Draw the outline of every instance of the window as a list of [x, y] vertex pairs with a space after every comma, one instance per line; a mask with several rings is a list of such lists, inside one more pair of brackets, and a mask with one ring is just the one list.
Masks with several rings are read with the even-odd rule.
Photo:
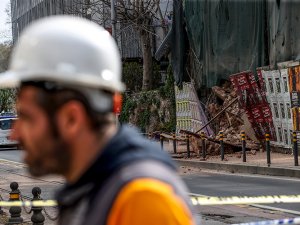
[[288, 103], [286, 103], [287, 113], [288, 119], [291, 119], [291, 111], [290, 104]]
[[281, 93], [280, 79], [278, 78], [275, 79], [276, 85], [276, 89], [277, 93]]
[[285, 111], [284, 104], [282, 103], [280, 103], [280, 107], [282, 118], [285, 118]]
[[286, 129], [284, 129], [284, 130], [285, 144], [288, 145], [288, 133]]
[[283, 140], [281, 127], [278, 127], [278, 129], [279, 141], [282, 142]]
[[4, 130], [8, 130], [11, 129], [12, 125], [12, 119], [8, 119], [6, 120], [1, 120], [0, 123], [0, 129]]
[[284, 87], [284, 92], [288, 92], [288, 84], [287, 77], [283, 77]]
[[278, 118], [279, 118], [278, 108], [277, 107], [277, 103], [273, 103], [274, 113], [275, 111], [275, 117]]
[[268, 78], [268, 81], [271, 94], [272, 93], [274, 93], [273, 83], [271, 78]]

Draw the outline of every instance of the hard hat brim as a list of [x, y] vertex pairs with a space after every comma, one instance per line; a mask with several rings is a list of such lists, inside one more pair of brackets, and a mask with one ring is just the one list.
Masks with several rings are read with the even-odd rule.
[[[37, 76], [35, 77], [36, 79], [24, 79], [24, 74], [8, 70], [8, 71], [1, 73], [0, 74], [0, 89], [11, 88], [18, 88], [23, 81], [38, 80], [42, 80], [42, 79], [50, 81], [52, 80], [67, 84], [71, 84], [72, 85], [85, 87], [85, 86], [89, 87], [91, 85], [90, 83], [84, 84], [83, 80], [77, 82], [73, 79], [68, 81], [64, 80], [62, 80], [56, 79], [60, 76], [41, 76], [41, 79], [37, 79], [40, 78]], [[123, 92], [125, 89], [125, 85], [122, 83], [118, 83], [113, 87], [110, 85], [95, 85], [94, 88], [98, 88], [107, 90], [113, 92]], [[36, 73], [39, 74], [45, 74], [45, 72], [39, 72], [41, 73]], [[29, 71], [26, 75], [31, 74]]]
[[7, 72], [0, 73], [0, 89], [9, 88], [15, 88], [19, 87], [20, 83], [21, 83], [21, 79], [19, 78], [17, 74], [11, 71], [5, 71]]

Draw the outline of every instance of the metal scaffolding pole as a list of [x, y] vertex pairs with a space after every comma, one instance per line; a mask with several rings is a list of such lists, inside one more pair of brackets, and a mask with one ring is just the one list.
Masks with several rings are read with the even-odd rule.
[[115, 0], [111, 0], [111, 14], [112, 30], [112, 35], [115, 40], [116, 40], [116, 19], [115, 4]]

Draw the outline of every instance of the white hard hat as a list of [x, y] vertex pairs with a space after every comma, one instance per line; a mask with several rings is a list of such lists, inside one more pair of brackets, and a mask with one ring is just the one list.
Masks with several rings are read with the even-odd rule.
[[19, 40], [13, 50], [9, 68], [9, 70], [0, 75], [0, 87], [8, 87], [6, 88], [18, 87], [21, 82], [32, 81], [51, 81], [63, 84], [106, 90], [113, 92], [124, 91], [124, 86], [121, 80], [121, 61], [118, 49], [114, 40], [108, 32], [100, 26], [92, 22], [82, 18], [70, 16], [53, 16], [38, 20], [29, 25], [21, 35]]

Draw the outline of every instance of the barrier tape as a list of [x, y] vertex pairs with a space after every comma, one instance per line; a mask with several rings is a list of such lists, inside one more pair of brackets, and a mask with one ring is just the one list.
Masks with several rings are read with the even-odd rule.
[[35, 201], [0, 201], [0, 207], [6, 207], [19, 206], [36, 207], [50, 207], [57, 206], [57, 201], [53, 200], [39, 200]]
[[[196, 196], [191, 196], [190, 198], [193, 205], [233, 205], [237, 204], [240, 205], [247, 204], [245, 205], [254, 204], [259, 204], [282, 203], [300, 203], [300, 195], [275, 195], [273, 196], [255, 196], [251, 197], [245, 196], [218, 197]], [[50, 207], [57, 206], [57, 201], [53, 200], [38, 200], [36, 201], [0, 201], [0, 207], [22, 206], [33, 207], [31, 206], [42, 207]]]
[[300, 195], [276, 195], [272, 196], [256, 196], [250, 197], [246, 196], [242, 196], [220, 197], [207, 197], [203, 196], [191, 197], [191, 201], [193, 205], [233, 205], [237, 204], [240, 205], [247, 204], [245, 205], [252, 204], [260, 204], [281, 203], [299, 203], [300, 201]]
[[[269, 196], [247, 197], [240, 197], [236, 196], [232, 197], [190, 197], [194, 205], [206, 205], [239, 204], [262, 203], [291, 203], [300, 202], [300, 195], [284, 195], [280, 196]], [[54, 200], [39, 200], [35, 201], [0, 201], [0, 206], [3, 207], [21, 206], [34, 207], [50, 207], [57, 206], [57, 202]], [[292, 218], [273, 220], [262, 221], [246, 223], [234, 224], [232, 225], [269, 225], [273, 224], [275, 225], [296, 224], [300, 224], [300, 217]]]
[[272, 224], [276, 225], [281, 224], [279, 225], [290, 224], [300, 224], [300, 217], [296, 217], [298, 218], [288, 219], [271, 220], [266, 221], [262, 221], [246, 223], [234, 224], [232, 225], [268, 225]]

